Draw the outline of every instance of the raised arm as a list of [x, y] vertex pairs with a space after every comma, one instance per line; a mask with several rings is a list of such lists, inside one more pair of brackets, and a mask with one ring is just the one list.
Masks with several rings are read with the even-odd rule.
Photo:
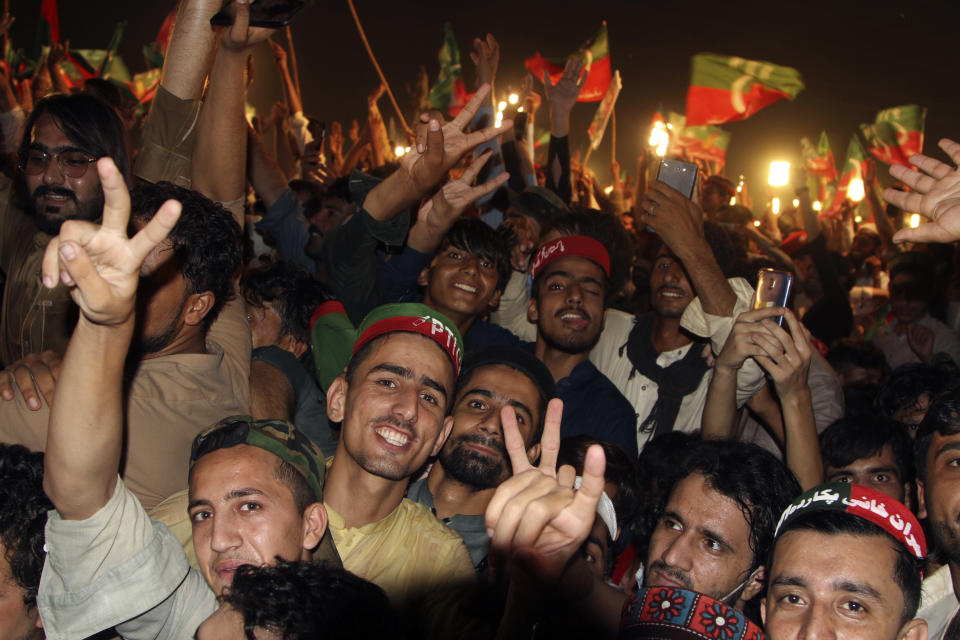
[[704, 235], [702, 210], [698, 204], [686, 198], [679, 192], [662, 182], [653, 183], [641, 201], [640, 225], [649, 225], [661, 238], [682, 263], [706, 314], [724, 317], [732, 314], [736, 300], [736, 296], [721, 269]]
[[572, 187], [570, 183], [570, 157], [568, 137], [570, 125], [570, 113], [586, 80], [587, 74], [583, 69], [582, 59], [578, 56], [573, 56], [567, 60], [562, 76], [554, 86], [545, 70], [543, 79], [545, 95], [549, 107], [551, 134], [546, 171], [548, 188], [555, 192], [564, 202], [569, 203], [572, 197]]
[[297, 90], [288, 66], [288, 57], [286, 52], [282, 46], [271, 39], [270, 44], [274, 59], [279, 71], [284, 93], [285, 100], [289, 108], [290, 114], [302, 113], [303, 109], [302, 102], [300, 94]]
[[221, 8], [222, 0], [183, 0], [180, 5], [176, 19], [176, 24], [164, 60], [161, 83], [162, 87], [182, 100], [198, 100], [201, 96], [205, 80], [216, 45], [216, 35], [210, 24], [210, 19]]
[[123, 440], [123, 368], [133, 330], [135, 296], [140, 269], [148, 255], [165, 239], [179, 217], [180, 204], [170, 201], [164, 204], [148, 224], [131, 239], [126, 236], [131, 203], [123, 179], [110, 158], [102, 158], [97, 164], [105, 199], [102, 226], [80, 221], [67, 221], [46, 249], [42, 269], [44, 286], [51, 288], [61, 281], [70, 287], [71, 296], [80, 309], [80, 317], [64, 358], [57, 389], [57, 402], [51, 411], [45, 459], [44, 489], [64, 519], [86, 519], [109, 501], [116, 483]]
[[192, 168], [193, 188], [214, 200], [223, 203], [235, 202], [244, 196], [246, 182], [246, 149], [247, 139], [244, 106], [246, 61], [250, 48], [270, 35], [272, 30], [249, 26], [250, 6], [247, 2], [234, 1], [234, 24], [222, 33], [220, 48], [215, 59], [205, 100], [199, 116]]

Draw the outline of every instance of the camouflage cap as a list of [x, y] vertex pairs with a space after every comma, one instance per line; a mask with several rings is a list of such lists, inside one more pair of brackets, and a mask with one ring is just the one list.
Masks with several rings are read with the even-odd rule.
[[[225, 418], [197, 435], [193, 441], [190, 458], [191, 471], [198, 460], [209, 453], [243, 444], [260, 448], [276, 456], [299, 472], [313, 492], [317, 502], [323, 502], [323, 489], [326, 467], [323, 452], [311, 439], [286, 420], [254, 420], [250, 415], [236, 415]], [[341, 562], [328, 529], [314, 554], [314, 560], [326, 560], [340, 566]]]

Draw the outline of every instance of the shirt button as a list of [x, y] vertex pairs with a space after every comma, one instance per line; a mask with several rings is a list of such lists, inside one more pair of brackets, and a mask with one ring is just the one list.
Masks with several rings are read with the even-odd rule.
[[646, 385], [643, 385], [641, 388], [641, 390], [645, 391], [647, 389]]

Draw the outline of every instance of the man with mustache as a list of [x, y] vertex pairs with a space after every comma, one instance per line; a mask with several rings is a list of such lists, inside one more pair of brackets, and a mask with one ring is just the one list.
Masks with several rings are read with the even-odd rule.
[[130, 181], [130, 162], [122, 120], [109, 105], [89, 94], [52, 95], [38, 102], [26, 123], [18, 154], [17, 172], [14, 184], [3, 178], [0, 182], [0, 189], [7, 192], [8, 197], [0, 196], [0, 230], [0, 268], [6, 276], [0, 320], [0, 360], [9, 365], [30, 353], [52, 349], [60, 353], [64, 352], [76, 319], [76, 310], [63, 286], [51, 290], [42, 287], [38, 276], [43, 249], [65, 220], [76, 219], [92, 221], [99, 217], [103, 204], [103, 193], [94, 163], [100, 157], [112, 157], [126, 182]]
[[[613, 242], [602, 242], [596, 237], [570, 234], [544, 241], [533, 257], [532, 265], [533, 287], [527, 314], [528, 320], [537, 325], [537, 338], [534, 347], [535, 354], [547, 367], [557, 382], [556, 394], [564, 402], [562, 436], [587, 435], [607, 441], [621, 448], [634, 459], [637, 455], [636, 430], [636, 412], [617, 387], [590, 362], [590, 353], [603, 331], [609, 279], [612, 271], [610, 254], [607, 249]], [[576, 221], [577, 216], [571, 216], [570, 224], [563, 224], [565, 228], [586, 230], [594, 227], [584, 220]]]
[[477, 571], [485, 570], [489, 543], [483, 515], [495, 490], [511, 473], [502, 430], [501, 409], [506, 406], [514, 408], [528, 458], [534, 463], [539, 456], [540, 442], [547, 402], [554, 396], [555, 385], [549, 370], [533, 355], [517, 347], [504, 345], [487, 347], [468, 355], [458, 381], [453, 410], [453, 428], [428, 475], [415, 482], [408, 491], [409, 498], [431, 509], [433, 513], [462, 537]]

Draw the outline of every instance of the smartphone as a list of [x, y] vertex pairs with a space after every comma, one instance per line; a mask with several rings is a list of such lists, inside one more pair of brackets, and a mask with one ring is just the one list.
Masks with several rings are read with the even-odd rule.
[[[766, 268], [758, 270], [758, 282], [753, 302], [752, 309], [759, 309], [773, 307], [786, 307], [791, 290], [793, 275], [788, 272]], [[783, 315], [772, 318], [779, 326], [783, 327]]]
[[[253, 0], [250, 6], [251, 13], [250, 26], [273, 28], [278, 28], [287, 26], [295, 15], [308, 5], [311, 0]], [[211, 25], [216, 26], [230, 26], [233, 22], [232, 0], [226, 0], [220, 11], [211, 18]]]
[[663, 158], [660, 162], [657, 179], [680, 192], [690, 200], [697, 183], [698, 168], [696, 164], [674, 159]]

